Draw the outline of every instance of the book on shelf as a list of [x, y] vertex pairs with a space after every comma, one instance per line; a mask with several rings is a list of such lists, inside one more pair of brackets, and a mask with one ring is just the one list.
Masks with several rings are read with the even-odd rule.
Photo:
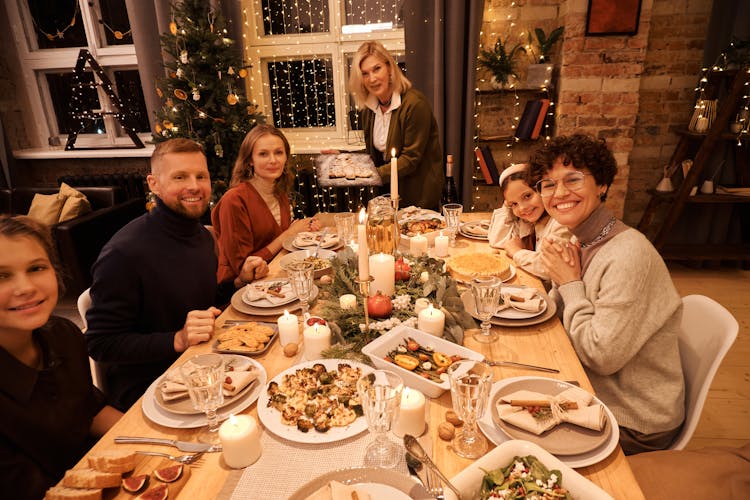
[[492, 177], [489, 170], [488, 166], [484, 158], [483, 153], [479, 147], [475, 147], [475, 154], [483, 176], [486, 183], [488, 184], [492, 184]]
[[480, 148], [491, 177], [493, 185], [498, 185], [499, 177], [500, 173], [494, 160], [490, 147], [486, 145], [482, 145]]
[[534, 140], [539, 138], [542, 129], [545, 121], [550, 104], [550, 100], [545, 98], [540, 99], [541, 103], [541, 107], [540, 107], [535, 125], [531, 134], [530, 139]]
[[542, 104], [542, 99], [531, 99], [526, 102], [524, 109], [515, 131], [515, 137], [519, 139], [526, 140], [530, 139], [536, 125], [539, 114]]

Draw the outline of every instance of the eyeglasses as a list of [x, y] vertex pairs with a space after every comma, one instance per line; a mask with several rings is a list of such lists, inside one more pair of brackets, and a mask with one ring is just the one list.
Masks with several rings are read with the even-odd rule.
[[[594, 174], [579, 172], [577, 171], [566, 174], [561, 180], [564, 187], [569, 191], [578, 191], [584, 187], [585, 176]], [[537, 182], [535, 186], [537, 192], [539, 192], [542, 197], [550, 197], [555, 193], [558, 184], [560, 180], [556, 181], [549, 178], [545, 178]]]

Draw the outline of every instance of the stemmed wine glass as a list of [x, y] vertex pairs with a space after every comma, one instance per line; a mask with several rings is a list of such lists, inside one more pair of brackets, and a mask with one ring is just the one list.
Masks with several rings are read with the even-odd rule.
[[375, 435], [375, 440], [367, 447], [365, 455], [365, 466], [392, 468], [399, 462], [402, 450], [393, 442], [388, 439], [387, 434], [398, 415], [403, 387], [403, 380], [396, 374], [386, 370], [377, 370], [362, 376], [357, 383], [357, 390], [361, 400], [369, 431]]
[[487, 406], [492, 380], [492, 368], [482, 361], [470, 360], [462, 360], [454, 363], [446, 370], [449, 376], [453, 409], [464, 422], [460, 432], [455, 437], [453, 443], [454, 450], [459, 456], [472, 459], [478, 458], [484, 455], [488, 446], [487, 441], [477, 429], [477, 420], [483, 416]]
[[313, 283], [314, 265], [312, 262], [300, 261], [295, 261], [284, 268], [288, 275], [293, 290], [300, 301], [303, 315], [306, 316], [309, 312], [309, 301], [312, 295]]
[[180, 370], [194, 408], [205, 412], [208, 426], [198, 436], [199, 441], [212, 444], [219, 444], [218, 428], [219, 430], [217, 410], [224, 400], [222, 384], [225, 376], [223, 358], [218, 354], [201, 354], [193, 357], [183, 364]]
[[501, 286], [502, 282], [499, 278], [491, 276], [481, 276], [473, 279], [471, 283], [471, 290], [475, 305], [477, 316], [481, 321], [481, 333], [474, 333], [473, 338], [479, 342], [486, 343], [494, 342], [498, 337], [497, 333], [491, 331], [491, 325], [490, 320], [496, 312], [499, 304], [501, 293]]
[[449, 237], [449, 244], [451, 247], [455, 247], [456, 234], [460, 223], [460, 217], [462, 213], [463, 207], [461, 204], [454, 203], [451, 203], [443, 205], [443, 212], [445, 217], [446, 227]]

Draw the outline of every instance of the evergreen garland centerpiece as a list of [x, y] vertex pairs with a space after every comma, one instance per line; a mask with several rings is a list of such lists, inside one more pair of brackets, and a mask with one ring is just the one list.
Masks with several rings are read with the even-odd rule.
[[242, 60], [241, 48], [229, 37], [219, 6], [211, 7], [212, 3], [204, 0], [183, 0], [172, 4], [172, 18], [168, 32], [160, 35], [162, 50], [172, 57], [165, 64], [167, 76], [157, 82], [157, 93], [165, 103], [156, 113], [154, 141], [159, 142], [178, 137], [188, 138], [204, 145], [210, 174], [216, 185], [226, 185], [239, 147], [247, 132], [257, 124], [265, 121], [264, 117], [245, 96], [245, 79], [248, 75], [248, 66]]

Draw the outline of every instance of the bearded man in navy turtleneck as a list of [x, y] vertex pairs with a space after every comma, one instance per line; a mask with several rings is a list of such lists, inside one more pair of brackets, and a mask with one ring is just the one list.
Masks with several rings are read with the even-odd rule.
[[104, 368], [104, 390], [113, 406], [125, 412], [166, 369], [190, 346], [210, 340], [214, 330], [214, 321], [221, 311], [213, 305], [226, 303], [234, 290], [250, 280], [268, 274], [265, 261], [248, 258], [240, 276], [232, 281], [216, 284], [217, 260], [213, 237], [200, 221], [209, 204], [211, 189], [210, 177], [202, 146], [188, 139], [173, 139], [157, 144], [151, 159], [151, 173], [147, 178], [150, 190], [157, 195], [156, 207], [125, 226], [105, 245], [92, 269], [91, 306], [86, 315], [88, 327], [86, 338], [90, 356]]

